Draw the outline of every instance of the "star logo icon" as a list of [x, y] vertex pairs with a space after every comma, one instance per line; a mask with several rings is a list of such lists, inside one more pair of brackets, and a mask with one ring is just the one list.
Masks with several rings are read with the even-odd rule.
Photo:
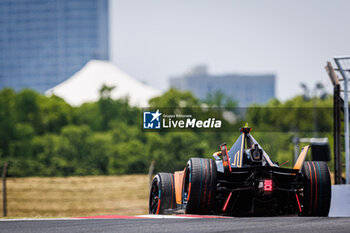
[[161, 129], [161, 117], [162, 113], [161, 113], [158, 108], [157, 111], [147, 111], [143, 112], [143, 129]]
[[159, 109], [158, 108], [156, 112], [151, 114], [153, 117], [151, 121], [152, 122], [155, 120], [159, 121], [159, 115], [160, 117], [162, 113], [159, 113]]

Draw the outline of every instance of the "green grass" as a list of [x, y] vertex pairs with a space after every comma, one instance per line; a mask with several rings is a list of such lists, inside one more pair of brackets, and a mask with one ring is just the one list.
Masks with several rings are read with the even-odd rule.
[[[146, 214], [148, 210], [148, 177], [145, 175], [125, 175], [121, 176], [100, 176], [56, 178], [8, 178], [7, 183], [8, 217], [72, 217], [98, 215], [107, 215], [111, 214], [120, 215], [129, 215]], [[0, 201], [2, 202], [2, 188]]]

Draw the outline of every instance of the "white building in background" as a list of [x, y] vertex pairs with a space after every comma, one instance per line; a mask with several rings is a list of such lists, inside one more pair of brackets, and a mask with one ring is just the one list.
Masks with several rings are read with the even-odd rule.
[[140, 107], [147, 107], [149, 99], [161, 95], [161, 91], [145, 84], [131, 77], [122, 71], [118, 67], [107, 61], [91, 60], [80, 70], [67, 80], [48, 90], [45, 94], [50, 95], [54, 94], [64, 99], [65, 101], [74, 106], [78, 106], [86, 102], [93, 102], [98, 100], [100, 96], [99, 91], [103, 85], [111, 86], [115, 86], [111, 93], [111, 97], [114, 99], [118, 99], [128, 97], [130, 105]]

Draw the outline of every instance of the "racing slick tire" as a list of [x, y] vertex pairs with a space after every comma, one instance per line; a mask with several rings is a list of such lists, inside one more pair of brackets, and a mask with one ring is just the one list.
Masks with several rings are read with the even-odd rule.
[[215, 161], [211, 159], [191, 158], [188, 162], [185, 169], [184, 180], [183, 184], [182, 203], [186, 214], [210, 214], [213, 209], [213, 205], [215, 204], [216, 195], [217, 173], [217, 169]]
[[329, 211], [330, 207], [331, 197], [331, 182], [329, 170], [328, 166], [325, 162], [319, 161], [306, 161], [303, 163], [302, 172], [304, 179], [303, 200], [302, 211], [299, 215], [306, 216], [328, 216]]
[[150, 190], [149, 209], [149, 214], [166, 214], [165, 210], [170, 209], [176, 208], [175, 192], [174, 179], [174, 174], [170, 173], [159, 173], [153, 178]]

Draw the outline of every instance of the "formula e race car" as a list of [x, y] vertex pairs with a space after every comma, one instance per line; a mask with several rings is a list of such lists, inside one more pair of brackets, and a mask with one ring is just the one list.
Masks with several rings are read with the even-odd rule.
[[225, 143], [220, 146], [221, 151], [212, 154], [215, 159], [190, 158], [184, 170], [173, 173], [157, 173], [153, 180], [150, 188], [149, 209], [149, 214], [174, 214], [178, 213], [207, 215], [250, 216], [268, 216], [297, 214], [301, 216], [328, 216], [331, 197], [331, 185], [329, 169], [325, 162], [317, 161], [304, 161], [308, 151], [309, 145], [303, 148], [293, 168], [282, 168], [271, 160], [269, 156], [250, 133], [251, 128], [245, 127], [240, 130], [241, 134], [229, 151]]

